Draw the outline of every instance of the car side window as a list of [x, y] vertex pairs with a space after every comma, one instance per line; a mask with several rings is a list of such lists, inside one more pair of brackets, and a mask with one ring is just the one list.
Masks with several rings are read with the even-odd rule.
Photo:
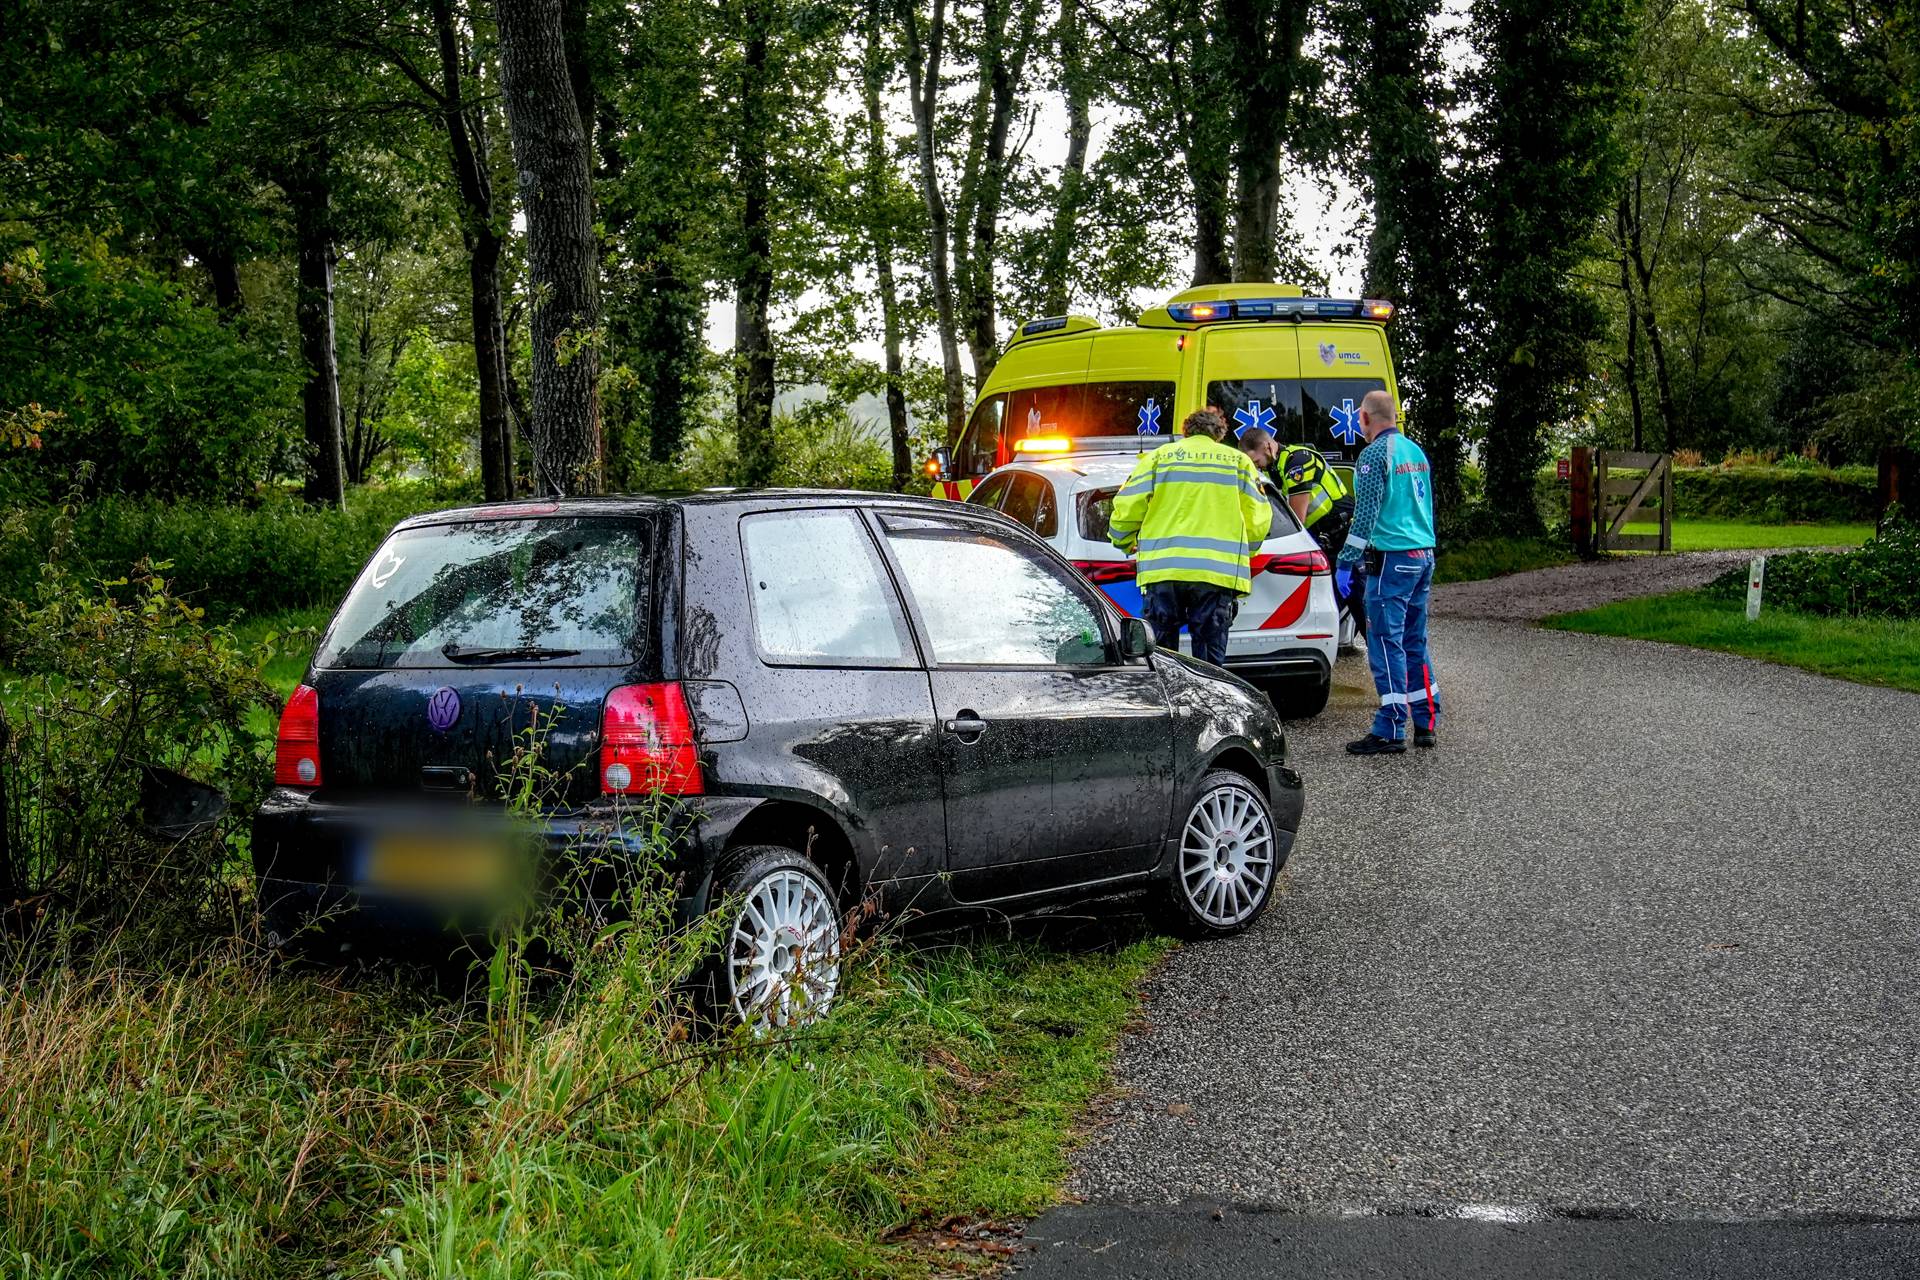
[[768, 662], [809, 665], [904, 666], [916, 663], [895, 593], [872, 541], [858, 516], [845, 509], [765, 513], [746, 516], [741, 520], [741, 541], [758, 647]]
[[959, 475], [983, 475], [1010, 459], [1002, 429], [1006, 400], [1005, 394], [997, 394], [986, 399], [976, 408], [954, 456], [954, 465]]
[[1058, 532], [1058, 526], [1052, 484], [1042, 477], [1026, 473], [1014, 474], [1011, 488], [1001, 507], [1003, 513], [1044, 537], [1052, 537]]
[[966, 500], [970, 504], [998, 510], [1002, 504], [1002, 499], [1012, 483], [1012, 476], [1009, 472], [991, 476], [981, 482], [968, 496]]
[[1099, 666], [1110, 662], [1107, 640], [1096, 608], [1071, 581], [1068, 573], [1037, 549], [971, 526], [907, 517], [888, 516], [883, 521], [889, 543], [925, 625], [934, 661], [949, 665], [1020, 666]]

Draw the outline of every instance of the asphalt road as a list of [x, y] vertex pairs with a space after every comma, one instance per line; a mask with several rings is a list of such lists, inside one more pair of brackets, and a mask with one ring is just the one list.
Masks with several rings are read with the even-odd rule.
[[[1709, 653], [1449, 618], [1433, 631], [1444, 714], [1438, 751], [1369, 761], [1345, 758], [1340, 744], [1363, 731], [1373, 701], [1362, 662], [1343, 659], [1329, 711], [1293, 733], [1294, 757], [1309, 779], [1309, 815], [1280, 897], [1249, 935], [1179, 951], [1159, 975], [1115, 1069], [1120, 1087], [1082, 1151], [1073, 1191], [1088, 1202], [1035, 1223], [1032, 1276], [1266, 1274], [1291, 1256], [1263, 1224], [1207, 1271], [1180, 1270], [1182, 1229], [1207, 1208], [1283, 1210], [1324, 1248], [1306, 1275], [1428, 1274], [1366, 1269], [1381, 1240], [1413, 1259], [1423, 1238], [1445, 1259], [1458, 1214], [1534, 1223], [1500, 1229], [1536, 1244], [1571, 1217], [1626, 1247], [1651, 1228], [1642, 1219], [1749, 1222], [1735, 1236], [1790, 1218], [1920, 1218], [1920, 699]], [[1915, 1235], [1897, 1226], [1830, 1226], [1798, 1239], [1899, 1257], [1914, 1275]], [[1798, 1275], [1714, 1265], [1712, 1249], [1746, 1247], [1699, 1234], [1637, 1240], [1705, 1267], [1646, 1274]], [[1507, 1274], [1484, 1260], [1431, 1274]], [[1132, 1224], [1117, 1249], [1098, 1222]], [[1826, 1274], [1884, 1274], [1859, 1261]]]

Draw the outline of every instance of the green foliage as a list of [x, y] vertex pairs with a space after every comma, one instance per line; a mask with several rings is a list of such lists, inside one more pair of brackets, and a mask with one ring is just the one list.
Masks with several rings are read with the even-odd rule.
[[1485, 452], [1488, 498], [1515, 535], [1539, 531], [1532, 478], [1547, 456], [1548, 429], [1575, 420], [1588, 371], [1589, 344], [1601, 329], [1597, 304], [1575, 281], [1574, 271], [1589, 254], [1601, 211], [1612, 199], [1619, 166], [1615, 119], [1623, 100], [1629, 29], [1625, 0], [1484, 0], [1475, 6], [1475, 43], [1484, 61], [1476, 83], [1482, 105], [1469, 124], [1481, 162], [1477, 207], [1484, 234], [1476, 291], [1485, 316], [1485, 365], [1491, 393]]
[[175, 936], [232, 920], [230, 828], [222, 823], [189, 838], [148, 834], [138, 822], [144, 768], [157, 767], [224, 791], [242, 824], [260, 796], [270, 752], [263, 730], [277, 701], [259, 675], [268, 653], [246, 651], [225, 629], [204, 627], [200, 612], [178, 597], [144, 560], [129, 579], [90, 585], [71, 575], [62, 555], [72, 529], [63, 527], [32, 605], [17, 602], [6, 622], [5, 666], [25, 673], [8, 688], [0, 746], [0, 899], [34, 904], [32, 919], [15, 922], [38, 931], [75, 927]]
[[[1676, 520], [1707, 519], [1780, 523], [1872, 523], [1878, 516], [1877, 473], [1869, 467], [1829, 468], [1806, 464], [1723, 467], [1677, 467], [1673, 469]], [[1549, 470], [1536, 476], [1536, 493], [1544, 513], [1564, 523], [1568, 511], [1569, 485]]]
[[245, 325], [228, 325], [181, 286], [110, 250], [102, 239], [85, 237], [46, 249], [17, 243], [4, 247], [7, 268], [0, 272], [0, 405], [12, 411], [29, 404], [60, 417], [39, 427], [43, 447], [5, 460], [7, 486], [17, 492], [64, 487], [80, 464], [91, 464], [96, 482], [105, 491], [225, 500], [250, 491], [299, 457], [298, 378], [288, 357], [266, 336]]
[[41, 566], [70, 520], [72, 533], [64, 552], [77, 574], [99, 578], [122, 576], [141, 559], [170, 562], [169, 589], [218, 620], [305, 606], [336, 604], [392, 525], [411, 514], [457, 504], [463, 494], [436, 494], [422, 485], [352, 491], [345, 511], [307, 507], [284, 494], [271, 494], [256, 508], [164, 502], [146, 499], [105, 498], [69, 509], [45, 505], [15, 509], [0, 519], [0, 596], [29, 598]]
[[[1894, 514], [1883, 525], [1880, 531], [1858, 550], [1845, 553], [1795, 552], [1768, 557], [1763, 596], [1767, 605], [1815, 615], [1920, 619], [1920, 525]], [[1723, 596], [1744, 596], [1746, 586], [1745, 569], [1737, 569], [1717, 580], [1711, 588]]]

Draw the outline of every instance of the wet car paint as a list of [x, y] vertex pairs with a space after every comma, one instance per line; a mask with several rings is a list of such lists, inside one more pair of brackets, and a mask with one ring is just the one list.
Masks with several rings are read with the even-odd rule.
[[[504, 758], [536, 707], [553, 716], [553, 761], [573, 769], [572, 789], [546, 825], [549, 851], [560, 857], [570, 832], [595, 821], [599, 703], [612, 685], [650, 680], [685, 681], [698, 732], [707, 794], [684, 800], [672, 857], [685, 913], [703, 910], [714, 870], [730, 847], [768, 841], [846, 848], [852, 863], [847, 889], [876, 892], [887, 908], [936, 914], [993, 902], [1019, 909], [1077, 896], [1143, 887], [1161, 871], [1201, 777], [1223, 759], [1256, 779], [1271, 800], [1285, 853], [1299, 824], [1301, 781], [1284, 763], [1285, 737], [1268, 701], [1238, 679], [1171, 652], [1095, 668], [1000, 669], [852, 668], [771, 664], [757, 651], [737, 528], [746, 514], [834, 505], [950, 518], [952, 504], [861, 494], [765, 492], [562, 503], [567, 514], [651, 512], [655, 518], [652, 626], [631, 667], [308, 673], [321, 690], [323, 787], [318, 793], [278, 790], [256, 820], [256, 868], [293, 896], [351, 898], [350, 832], [376, 798], [421, 797], [427, 769], [468, 767], [474, 775], [466, 795], [487, 799], [491, 776], [471, 761]], [[428, 724], [426, 702], [444, 684], [460, 693], [463, 714], [445, 734]], [[942, 727], [961, 710], [977, 711], [990, 728], [970, 745]], [[993, 514], [994, 532], [1055, 552], [1012, 522]]]

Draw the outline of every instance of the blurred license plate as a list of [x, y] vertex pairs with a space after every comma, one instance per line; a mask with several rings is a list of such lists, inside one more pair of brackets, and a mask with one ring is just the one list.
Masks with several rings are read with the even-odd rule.
[[379, 889], [431, 895], [494, 895], [509, 884], [509, 867], [505, 848], [480, 842], [394, 836], [374, 840], [364, 856], [361, 880], [366, 886]]

